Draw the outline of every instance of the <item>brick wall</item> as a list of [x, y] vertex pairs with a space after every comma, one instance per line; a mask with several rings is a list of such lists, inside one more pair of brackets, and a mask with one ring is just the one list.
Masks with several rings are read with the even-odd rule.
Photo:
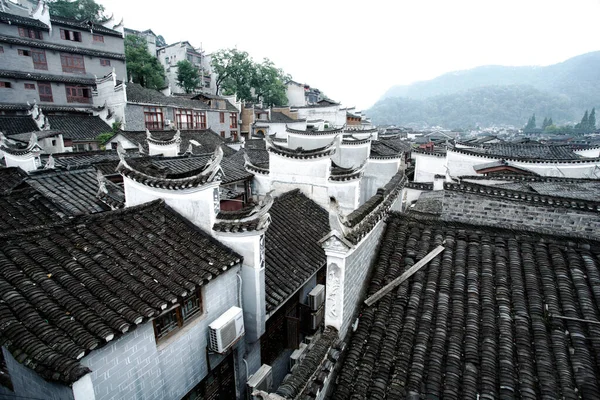
[[[208, 373], [207, 353], [208, 325], [233, 305], [237, 305], [238, 282], [235, 268], [226, 272], [205, 286], [203, 292], [204, 314], [191, 322], [165, 341], [156, 343], [152, 323], [148, 322], [101, 349], [93, 352], [82, 360], [82, 364], [88, 366], [92, 371], [92, 379], [96, 400], [117, 399], [180, 399], [202, 380]], [[220, 355], [209, 355], [211, 368], [216, 367], [224, 358]], [[236, 361], [237, 377], [245, 376], [245, 372], [241, 375], [238, 368], [240, 363]], [[242, 351], [236, 351], [236, 356], [241, 355]], [[240, 340], [239, 349], [244, 344]]]
[[359, 308], [359, 304], [366, 289], [366, 284], [369, 271], [377, 255], [378, 248], [382, 234], [385, 228], [385, 224], [382, 219], [375, 227], [357, 246], [355, 250], [346, 258], [345, 271], [343, 316], [342, 327], [340, 330], [340, 337], [344, 339], [347, 330], [353, 322], [356, 312]]
[[456, 192], [445, 190], [443, 207], [441, 218], [446, 220], [511, 228], [515, 228], [547, 233], [555, 233], [557, 228], [563, 233], [600, 238], [600, 214], [596, 212], [588, 212], [565, 207], [540, 206], [524, 201], [516, 201], [504, 199], [500, 199], [468, 193]]
[[0, 399], [4, 399], [59, 400], [69, 400], [73, 399], [73, 393], [71, 387], [57, 383], [47, 382], [31, 369], [23, 365], [16, 361], [9, 351], [4, 348], [0, 348], [3, 353], [14, 391], [12, 391], [0, 385]]

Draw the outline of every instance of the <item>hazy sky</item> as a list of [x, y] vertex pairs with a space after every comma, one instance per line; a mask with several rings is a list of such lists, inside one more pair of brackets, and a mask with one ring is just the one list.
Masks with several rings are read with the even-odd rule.
[[328, 0], [274, 1], [99, 0], [111, 14], [124, 19], [126, 27], [139, 30], [150, 29], [157, 34], [162, 34], [168, 43], [184, 40], [209, 52], [232, 47], [247, 51], [257, 61], [267, 56], [296, 80], [318, 88], [331, 98], [358, 109], [371, 107], [390, 86], [430, 79], [447, 72], [491, 64], [508, 65], [547, 65], [563, 61], [573, 56], [600, 49], [600, 0], [390, 0], [348, 1]]

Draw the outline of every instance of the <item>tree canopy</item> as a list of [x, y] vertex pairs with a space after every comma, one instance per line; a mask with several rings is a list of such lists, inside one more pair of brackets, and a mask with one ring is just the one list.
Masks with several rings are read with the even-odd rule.
[[200, 84], [200, 78], [198, 70], [194, 65], [187, 60], [177, 62], [177, 84], [184, 89], [186, 93], [190, 93], [194, 91]]
[[525, 127], [524, 126], [524, 130], [528, 130], [535, 129], [536, 127], [536, 121], [535, 114], [533, 114], [529, 119]]
[[105, 9], [102, 5], [98, 4], [93, 0], [51, 0], [49, 3], [49, 10], [51, 15], [54, 16], [79, 20], [89, 20], [95, 22], [102, 22], [108, 19], [104, 13]]
[[125, 38], [125, 51], [127, 71], [127, 75], [134, 82], [151, 89], [159, 89], [163, 87], [165, 82], [165, 74], [164, 69], [156, 57], [152, 56], [148, 50], [146, 40], [135, 35], [127, 35]]
[[222, 49], [212, 55], [212, 67], [218, 77], [216, 81], [217, 93], [227, 95], [236, 94], [241, 101], [262, 101], [267, 105], [283, 105], [287, 104], [285, 81], [292, 78], [281, 69], [276, 67], [272, 61], [265, 59], [260, 63], [254, 62], [248, 53], [235, 49]]
[[588, 114], [588, 110], [585, 110], [585, 112], [581, 120], [581, 122], [575, 125], [575, 129], [577, 129], [584, 132], [591, 132], [595, 131], [596, 127], [596, 123], [595, 108], [593, 108], [591, 113]]

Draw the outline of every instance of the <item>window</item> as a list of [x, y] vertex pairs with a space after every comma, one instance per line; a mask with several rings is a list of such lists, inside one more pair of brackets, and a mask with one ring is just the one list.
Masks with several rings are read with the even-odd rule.
[[231, 131], [230, 134], [234, 142], [237, 142], [238, 140], [238, 135], [237, 131]]
[[28, 38], [42, 40], [43, 38], [42, 31], [35, 29], [20, 27], [19, 28], [19, 36]]
[[189, 110], [175, 109], [175, 120], [177, 129], [193, 129], [194, 125], [193, 111]]
[[225, 123], [225, 114], [224, 112], [220, 112], [220, 123]]
[[100, 65], [103, 66], [111, 66], [111, 61], [107, 59], [100, 59]]
[[50, 83], [44, 83], [38, 82], [38, 90], [41, 102], [53, 102], [52, 90], [51, 85]]
[[18, 54], [22, 56], [30, 56], [31, 54], [29, 50], [22, 49], [18, 49]]
[[91, 89], [87, 87], [79, 86], [66, 86], [66, 94], [68, 103], [91, 103]]
[[25, 83], [24, 86], [25, 89], [30, 89], [35, 90], [35, 84], [27, 83]]
[[201, 291], [197, 291], [195, 295], [191, 296], [183, 301], [182, 304], [156, 318], [153, 320], [155, 335], [157, 341], [166, 337], [170, 334], [183, 326], [196, 316], [201, 314], [202, 310]]
[[144, 107], [145, 123], [145, 127], [148, 129], [164, 129], [164, 121], [163, 116], [162, 109], [158, 107]]
[[40, 50], [36, 49], [31, 51], [31, 54], [34, 66], [35, 69], [44, 70], [48, 70], [47, 60], [46, 57], [45, 50]]
[[1, 81], [0, 82], [0, 88], [11, 88], [11, 82]]
[[235, 129], [233, 128], [237, 128], [238, 123], [237, 118], [237, 114], [235, 113], [230, 113], [230, 128]]
[[80, 32], [73, 31], [64, 29], [60, 29], [61, 39], [66, 40], [80, 42], [82, 41]]
[[3, 46], [0, 46], [0, 53], [4, 53], [4, 49]]
[[206, 113], [204, 112], [195, 112], [195, 117], [194, 115], [195, 121], [195, 128], [198, 129], [206, 129], [207, 125], [206, 124]]
[[55, 140], [54, 138], [52, 141], [51, 139], [51, 144], [52, 146], [56, 146], [57, 142], [56, 138]]
[[74, 54], [61, 54], [61, 63], [63, 72], [80, 73], [85, 73], [85, 66], [83, 56]]
[[225, 131], [221, 131], [220, 134], [221, 137], [224, 138], [225, 138]]
[[104, 36], [99, 34], [93, 34], [93, 42], [102, 43], [104, 43]]

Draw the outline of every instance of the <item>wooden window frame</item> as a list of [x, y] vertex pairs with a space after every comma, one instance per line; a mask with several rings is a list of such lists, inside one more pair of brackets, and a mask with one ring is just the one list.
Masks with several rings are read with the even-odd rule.
[[144, 120], [146, 129], [163, 130], [165, 122], [164, 118], [164, 114], [161, 107], [144, 107]]
[[220, 134], [221, 138], [225, 138], [225, 133], [227, 132], [223, 131], [220, 131]]
[[4, 47], [2, 46], [0, 46], [0, 53], [4, 53]]
[[7, 81], [0, 81], [0, 88], [12, 88], [12, 83]]
[[52, 87], [50, 83], [42, 82], [38, 82], [38, 93], [40, 98], [40, 102], [53, 102], [53, 100]]
[[93, 42], [98, 43], [104, 43], [104, 35], [94, 33], [93, 35], [92, 33], [93, 41]]
[[36, 90], [35, 84], [29, 83], [24, 83], [24, 89], [29, 90]]
[[[165, 340], [178, 332], [182, 328], [186, 326], [198, 317], [204, 314], [204, 307], [201, 290], [199, 287], [195, 292], [195, 296], [190, 296], [185, 299], [179, 304], [173, 308], [153, 319], [153, 325], [155, 340], [157, 344]], [[163, 333], [159, 332], [156, 321], [167, 316], [172, 316], [175, 322], [175, 327]], [[185, 302], [189, 301], [197, 298], [198, 305], [197, 309], [187, 316], [184, 315], [185, 313], [182, 307], [184, 306]]]
[[81, 73], [86, 74], [85, 66], [84, 57], [78, 54], [66, 54], [62, 53], [64, 54], [60, 54], [62, 70], [63, 72], [72, 73]]
[[220, 112], [220, 123], [223, 123], [221, 124], [225, 123], [225, 114], [224, 112]]
[[177, 129], [184, 129], [182, 130], [194, 129], [195, 125], [195, 112], [190, 109], [175, 109], [174, 112], [175, 121]]
[[91, 88], [85, 86], [71, 85], [65, 85], [66, 95], [67, 99], [67, 103], [83, 103], [88, 104], [92, 103], [92, 92]]
[[41, 49], [35, 49], [30, 52], [32, 58], [34, 69], [43, 70], [48, 70], [48, 66], [47, 61], [45, 50]]
[[195, 111], [194, 114], [194, 121], [195, 129], [207, 129], [207, 119], [206, 112], [204, 111]]
[[31, 55], [31, 51], [26, 49], [18, 49], [18, 55], [23, 56], [30, 57]]
[[230, 129], [237, 129], [238, 126], [237, 113], [230, 113]]
[[61, 39], [66, 40], [77, 42], [82, 42], [82, 37], [81, 32], [71, 30], [63, 29], [61, 27], [60, 31]]
[[21, 37], [33, 39], [38, 40], [43, 40], [43, 34], [41, 30], [30, 28], [20, 27], [18, 28], [19, 32], [19, 36]]

